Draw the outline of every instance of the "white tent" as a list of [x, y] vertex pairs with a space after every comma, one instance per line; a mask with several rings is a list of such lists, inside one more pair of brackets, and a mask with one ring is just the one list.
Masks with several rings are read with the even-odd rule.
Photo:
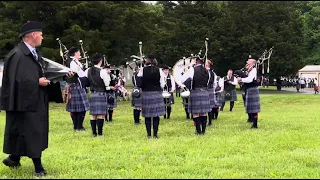
[[299, 70], [298, 73], [299, 78], [303, 78], [302, 77], [309, 79], [307, 78], [317, 78], [318, 85], [320, 81], [320, 79], [319, 81], [320, 77], [320, 65], [306, 65], [306, 66]]

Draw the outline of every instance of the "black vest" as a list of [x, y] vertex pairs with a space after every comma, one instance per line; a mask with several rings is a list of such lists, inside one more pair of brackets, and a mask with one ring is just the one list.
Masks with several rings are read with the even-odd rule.
[[106, 90], [104, 82], [100, 76], [100, 73], [101, 69], [96, 67], [91, 67], [88, 71], [88, 77], [90, 84], [90, 90], [92, 91], [101, 92], [105, 92]]
[[199, 66], [194, 67], [194, 74], [192, 84], [192, 89], [199, 88], [207, 88], [207, 85], [209, 77], [209, 73], [207, 69], [201, 65], [197, 65]]
[[210, 74], [210, 78], [208, 86], [209, 89], [212, 89], [214, 86], [214, 79], [216, 78], [214, 73], [212, 69], [210, 69], [208, 70]]
[[160, 72], [158, 67], [152, 66], [146, 66], [144, 67], [143, 68], [142, 86], [142, 91], [161, 91], [160, 78]]
[[169, 73], [166, 80], [167, 87], [169, 92], [170, 90], [171, 92], [172, 86], [171, 80], [171, 76]]
[[[237, 85], [233, 85], [227, 82], [228, 81], [227, 76], [225, 76], [224, 79], [224, 90], [226, 91], [230, 91], [235, 90], [236, 86]], [[233, 82], [234, 80], [234, 76], [232, 76], [229, 80], [229, 81]]]

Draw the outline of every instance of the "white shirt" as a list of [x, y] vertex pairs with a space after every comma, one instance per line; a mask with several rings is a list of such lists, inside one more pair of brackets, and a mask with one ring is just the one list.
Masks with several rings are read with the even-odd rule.
[[221, 88], [221, 91], [223, 91], [224, 83], [224, 79], [222, 78], [220, 78], [218, 83]]
[[[98, 68], [102, 70], [100, 72], [100, 76], [104, 83], [106, 88], [106, 90], [110, 90], [110, 85], [109, 87], [111, 79], [109, 73], [106, 73], [108, 72], [104, 69], [101, 69], [102, 68], [97, 65], [95, 65], [93, 66]], [[88, 77], [88, 70], [91, 68], [88, 68], [85, 72], [86, 77]]]
[[[160, 79], [160, 85], [162, 89], [163, 89], [166, 83], [165, 80], [165, 75], [161, 69], [159, 67]], [[143, 68], [144, 67], [140, 68], [139, 73], [136, 75], [139, 77], [143, 77]], [[150, 66], [152, 65], [147, 65]]]
[[[184, 74], [183, 75], [182, 74], [181, 81], [176, 83], [180, 86], [182, 85], [180, 84], [183, 84], [186, 80], [190, 78], [193, 79], [194, 75], [194, 67], [201, 66], [203, 65], [201, 64], [197, 64], [193, 67], [190, 67], [188, 71]], [[209, 80], [211, 76], [210, 77], [210, 72], [209, 75]]]
[[23, 41], [33, 55], [33, 51], [37, 51], [36, 50], [35, 48], [30, 46], [30, 45]]
[[70, 57], [73, 59], [70, 64], [70, 68], [73, 72], [77, 73], [79, 77], [87, 77], [87, 73], [84, 73], [86, 72], [82, 70], [83, 66], [76, 58]]
[[258, 69], [254, 68], [249, 72], [248, 77], [244, 78], [242, 78], [242, 82], [247, 83], [251, 83], [254, 79], [258, 78], [256, 77], [257, 75], [257, 70]]

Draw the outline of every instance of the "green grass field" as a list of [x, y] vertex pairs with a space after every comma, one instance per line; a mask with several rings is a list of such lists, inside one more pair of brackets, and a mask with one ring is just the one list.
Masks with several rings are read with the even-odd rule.
[[[319, 96], [290, 93], [277, 94], [262, 89], [261, 94], [262, 111], [259, 115], [259, 129], [255, 130], [250, 129], [251, 124], [247, 123], [247, 118], [240, 93], [233, 112], [226, 111], [219, 114], [219, 119], [213, 122], [213, 126], [207, 128], [207, 133], [203, 136], [196, 136], [192, 120], [186, 120], [184, 111], [181, 102], [181, 98], [175, 98], [171, 120], [166, 120], [161, 117], [159, 131], [159, 139], [147, 139], [144, 123], [138, 126], [133, 123], [131, 103], [123, 101], [118, 103], [118, 107], [114, 113], [114, 122], [105, 124], [103, 137], [92, 138], [88, 112], [85, 121], [86, 132], [73, 132], [71, 119], [63, 104], [50, 103], [50, 119], [49, 148], [43, 152], [43, 164], [49, 174], [45, 178], [320, 178], [320, 149]], [[32, 160], [24, 157], [21, 162], [22, 166], [18, 169], [12, 169], [0, 164], [0, 178], [33, 178], [34, 170]], [[5, 112], [0, 112], [0, 144], [3, 145], [3, 134], [5, 122]], [[5, 158], [7, 154], [1, 153], [0, 159]], [[225, 110], [230, 108], [227, 102]]]

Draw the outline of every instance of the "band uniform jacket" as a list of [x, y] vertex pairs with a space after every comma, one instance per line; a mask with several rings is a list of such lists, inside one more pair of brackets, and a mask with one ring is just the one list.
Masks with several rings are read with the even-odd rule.
[[37, 51], [38, 59], [36, 59], [22, 40], [6, 57], [4, 63], [4, 69], [1, 93], [1, 109], [6, 111], [6, 122], [3, 149], [4, 153], [30, 157], [31, 158], [40, 158], [43, 150], [45, 150], [48, 146], [49, 117], [48, 112], [48, 98], [47, 87], [43, 87], [39, 85], [39, 79], [45, 75], [42, 66], [43, 60], [40, 52]]

